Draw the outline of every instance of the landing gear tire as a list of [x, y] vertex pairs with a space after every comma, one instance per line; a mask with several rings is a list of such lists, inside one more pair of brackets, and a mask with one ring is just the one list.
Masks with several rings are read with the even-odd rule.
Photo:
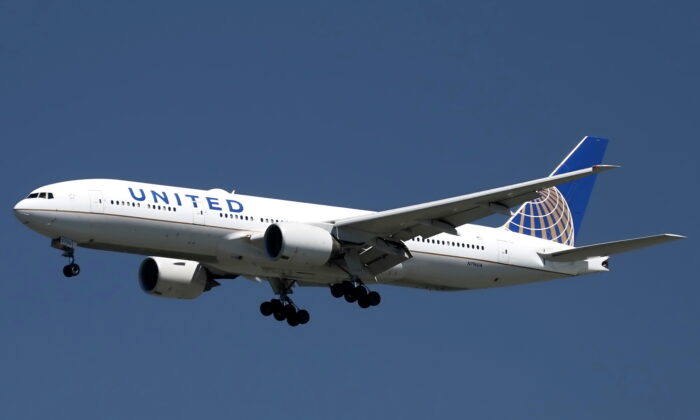
[[343, 285], [338, 283], [333, 283], [335, 284], [331, 284], [330, 288], [332, 296], [336, 298], [341, 298], [344, 294], [344, 289]]
[[282, 302], [281, 300], [277, 299], [272, 299], [270, 302], [273, 314], [275, 319], [279, 321], [284, 321], [287, 316], [286, 306]]
[[378, 306], [381, 301], [381, 297], [379, 293], [375, 291], [371, 291], [367, 296], [367, 299], [370, 306]]
[[270, 302], [271, 308], [273, 313], [281, 313], [284, 307], [283, 303], [278, 299], [272, 299]]
[[294, 318], [297, 312], [296, 308], [291, 304], [289, 304], [285, 306], [283, 311], [287, 319]]
[[353, 294], [357, 297], [358, 300], [362, 299], [367, 296], [368, 292], [366, 288], [362, 285], [358, 285], [358, 286], [354, 288]]
[[296, 317], [299, 322], [299, 324], [305, 324], [309, 322], [310, 318], [309, 312], [305, 310], [301, 309], [303, 310], [299, 310], [296, 314]]
[[344, 298], [348, 303], [352, 303], [356, 301], [357, 299], [357, 298], [354, 294], [350, 293], [352, 294], [345, 294]]
[[340, 284], [340, 289], [343, 293], [343, 295], [347, 295], [352, 293], [355, 287], [352, 282], [346, 280], [341, 283]]
[[363, 297], [359, 297], [357, 301], [358, 305], [359, 306], [364, 309], [370, 307], [370, 304], [368, 296], [361, 296]]
[[288, 325], [292, 327], [298, 326], [300, 324], [296, 316], [296, 315], [292, 317], [288, 317], [287, 320]]
[[78, 264], [72, 263], [65, 266], [64, 265], [63, 272], [64, 276], [68, 277], [72, 277], [77, 276], [80, 272], [80, 268]]
[[272, 315], [273, 311], [272, 309], [272, 305], [270, 301], [266, 301], [261, 303], [260, 307], [260, 311], [262, 315], [267, 317], [268, 316]]

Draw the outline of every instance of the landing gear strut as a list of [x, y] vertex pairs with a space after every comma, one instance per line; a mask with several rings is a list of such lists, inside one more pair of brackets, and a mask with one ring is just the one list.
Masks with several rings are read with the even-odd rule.
[[65, 277], [72, 277], [77, 276], [80, 272], [80, 267], [75, 261], [75, 242], [64, 238], [58, 238], [51, 241], [51, 246], [58, 249], [63, 251], [62, 256], [69, 259], [69, 263], [63, 267], [63, 273]]
[[276, 288], [273, 284], [273, 289], [277, 289], [280, 298], [262, 302], [260, 306], [260, 311], [263, 316], [268, 316], [273, 315], [277, 321], [282, 321], [286, 320], [288, 324], [293, 327], [305, 324], [309, 322], [310, 318], [309, 312], [304, 309], [300, 309], [292, 300], [288, 295], [294, 283], [292, 282]]
[[352, 303], [356, 302], [362, 308], [367, 308], [371, 306], [377, 306], [381, 301], [381, 297], [379, 293], [375, 291], [371, 291], [362, 283], [358, 281], [346, 281], [339, 283], [330, 284], [330, 290], [332, 295], [337, 298], [343, 297], [347, 302]]

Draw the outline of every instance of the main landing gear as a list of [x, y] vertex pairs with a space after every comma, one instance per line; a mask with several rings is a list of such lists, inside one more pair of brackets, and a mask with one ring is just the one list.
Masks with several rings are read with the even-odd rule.
[[304, 309], [300, 309], [292, 300], [288, 295], [292, 292], [294, 281], [280, 280], [270, 281], [275, 293], [280, 295], [280, 299], [274, 299], [261, 303], [260, 308], [260, 312], [266, 317], [272, 315], [278, 321], [282, 321], [286, 320], [288, 325], [293, 327], [305, 324], [309, 322], [310, 318], [309, 312]]
[[344, 297], [347, 302], [352, 303], [356, 302], [362, 308], [367, 308], [371, 306], [377, 306], [381, 301], [381, 297], [379, 293], [375, 291], [370, 291], [365, 285], [360, 282], [352, 282], [347, 280], [340, 283], [335, 283], [330, 285], [331, 294], [337, 298]]
[[56, 238], [51, 241], [51, 246], [58, 249], [63, 251], [62, 256], [69, 258], [69, 263], [63, 267], [63, 273], [65, 277], [72, 277], [77, 276], [80, 272], [80, 267], [75, 261], [75, 242], [64, 238]]
[[298, 308], [289, 297], [284, 296], [279, 299], [274, 299], [261, 303], [260, 308], [260, 312], [265, 316], [273, 315], [276, 320], [281, 321], [287, 320], [288, 325], [292, 326], [292, 327], [305, 324], [309, 322], [310, 318], [309, 312], [306, 310]]

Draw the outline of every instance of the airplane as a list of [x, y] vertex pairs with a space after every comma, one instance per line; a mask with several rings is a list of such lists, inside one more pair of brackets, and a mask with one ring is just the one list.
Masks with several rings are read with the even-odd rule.
[[[193, 299], [221, 284], [220, 280], [241, 277], [270, 284], [276, 297], [259, 305], [261, 313], [293, 326], [309, 323], [310, 313], [296, 305], [290, 296], [296, 286], [328, 286], [332, 295], [364, 308], [377, 306], [382, 300], [374, 285], [391, 285], [431, 290], [452, 291], [500, 287], [608, 271], [610, 255], [684, 238], [679, 235], [665, 234], [583, 246], [574, 245], [598, 173], [618, 167], [601, 163], [609, 140], [587, 135], [547, 177], [461, 196], [377, 212], [249, 196], [217, 189], [201, 190], [112, 179], [90, 179], [61, 182], [39, 187], [15, 205], [13, 214], [27, 227], [51, 239], [51, 246], [60, 250], [69, 261], [62, 271], [67, 278], [81, 273], [74, 254], [77, 247], [145, 255], [137, 273], [141, 287], [147, 294], [170, 298]], [[470, 223], [499, 212], [509, 218], [503, 226], [493, 228]]]

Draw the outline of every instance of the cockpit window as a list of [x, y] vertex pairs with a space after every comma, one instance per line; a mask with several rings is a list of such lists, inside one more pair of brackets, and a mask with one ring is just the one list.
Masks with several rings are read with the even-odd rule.
[[53, 193], [48, 192], [39, 192], [37, 193], [32, 193], [27, 196], [28, 199], [36, 198], [53, 199], [54, 197]]

